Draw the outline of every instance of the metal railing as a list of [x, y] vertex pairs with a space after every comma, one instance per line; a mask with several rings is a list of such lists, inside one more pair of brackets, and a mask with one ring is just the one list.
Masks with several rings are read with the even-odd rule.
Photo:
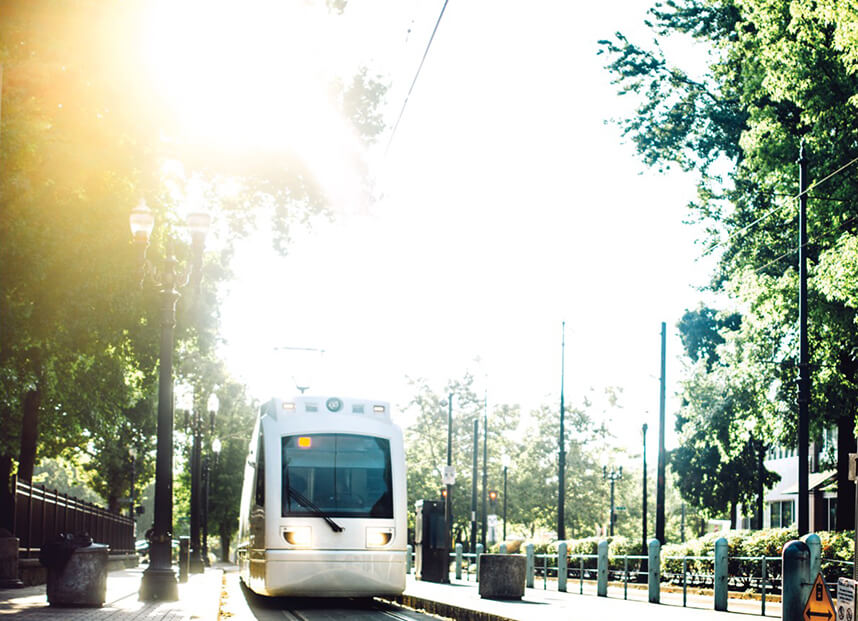
[[134, 522], [131, 518], [57, 491], [48, 489], [43, 485], [32, 485], [28, 482], [20, 480], [15, 476], [14, 480], [13, 535], [19, 539], [19, 558], [38, 557], [41, 546], [61, 533], [72, 533], [87, 532], [95, 542], [109, 544], [111, 553], [134, 553]]

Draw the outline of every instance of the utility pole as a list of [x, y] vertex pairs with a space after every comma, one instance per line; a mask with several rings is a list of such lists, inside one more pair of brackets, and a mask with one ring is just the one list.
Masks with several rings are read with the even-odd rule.
[[486, 548], [487, 524], [487, 432], [488, 428], [487, 421], [487, 389], [484, 398], [484, 412], [483, 445], [482, 483], [482, 525], [481, 541], [484, 551]]
[[[445, 509], [445, 519], [446, 539], [447, 559], [452, 548], [452, 490], [453, 486], [449, 477], [446, 482]], [[447, 462], [448, 478], [452, 467], [452, 404], [453, 394], [449, 393], [447, 403], [448, 407], [447, 428]], [[449, 582], [449, 563], [444, 562], [445, 569], [442, 582]]]
[[799, 294], [799, 331], [798, 402], [798, 536], [809, 533], [809, 508], [808, 504], [809, 490], [808, 459], [809, 429], [809, 410], [811, 385], [809, 363], [808, 328], [807, 265], [807, 219], [806, 215], [808, 187], [807, 162], [805, 147], [802, 141], [798, 158], [800, 191], [799, 198], [799, 279], [800, 283]]
[[656, 537], [663, 546], [665, 542], [665, 469], [666, 465], [665, 444], [665, 412], [666, 390], [666, 322], [661, 322], [661, 352], [660, 377], [659, 424], [659, 437], [658, 454], [657, 477]]
[[479, 423], [478, 418], [475, 418], [473, 428], [473, 457], [472, 480], [471, 513], [471, 525], [470, 552], [475, 554], [477, 539], [477, 497], [478, 493], [477, 488], [478, 454], [479, 432]]
[[643, 461], [642, 500], [642, 554], [647, 554], [647, 473], [646, 450], [646, 433], [649, 426], [644, 422], [642, 426], [643, 450]]
[[560, 410], [559, 450], [558, 463], [558, 503], [557, 526], [557, 538], [561, 541], [565, 539], [565, 461], [566, 457], [565, 446], [565, 436], [564, 419], [565, 415], [564, 392], [565, 366], [565, 320], [562, 324], [561, 351], [561, 377]]

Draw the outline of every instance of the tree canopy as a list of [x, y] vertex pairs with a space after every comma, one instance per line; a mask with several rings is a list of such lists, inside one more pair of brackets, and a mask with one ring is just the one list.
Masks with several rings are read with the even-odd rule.
[[[810, 335], [813, 376], [811, 426], [814, 436], [830, 425], [838, 428], [838, 528], [848, 528], [852, 518], [851, 486], [845, 478], [847, 454], [854, 449], [855, 406], [858, 389], [855, 327], [858, 307], [849, 289], [856, 276], [854, 256], [857, 214], [855, 207], [858, 83], [855, 42], [858, 10], [853, 3], [749, 0], [670, 0], [653, 5], [647, 21], [656, 36], [653, 46], [641, 46], [621, 34], [600, 44], [619, 92], [639, 98], [636, 113], [620, 121], [624, 135], [632, 140], [644, 162], [659, 169], [677, 165], [698, 175], [698, 197], [690, 206], [690, 219], [698, 224], [705, 253], [715, 252], [720, 259], [709, 289], [722, 293], [723, 312], [741, 314], [743, 326], [721, 347], [725, 352], [711, 368], [692, 368], [689, 382], [700, 388], [684, 406], [680, 418], [692, 419], [689, 409], [711, 418], [724, 402], [701, 402], [704, 383], [718, 390], [741, 384], [746, 403], [729, 407], [727, 426], [717, 425], [702, 433], [711, 439], [726, 428], [730, 441], [720, 447], [738, 447], [750, 427], [766, 443], [795, 444], [795, 360], [797, 356], [797, 210], [799, 146], [803, 144], [810, 161], [811, 185], [808, 202]], [[661, 39], [682, 37], [708, 50], [708, 66], [697, 73], [663, 51]], [[789, 412], [785, 425], [772, 419]], [[746, 427], [735, 419], [753, 420]]]

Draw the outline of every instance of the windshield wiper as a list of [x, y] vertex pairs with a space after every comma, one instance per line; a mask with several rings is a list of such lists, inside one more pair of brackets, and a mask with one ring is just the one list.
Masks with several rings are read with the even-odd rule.
[[297, 500], [299, 504], [314, 511], [311, 515], [322, 518], [330, 527], [335, 532], [341, 532], [345, 529], [337, 523], [329, 516], [317, 505], [312, 501], [302, 494], [298, 492], [290, 486], [288, 488], [288, 494]]

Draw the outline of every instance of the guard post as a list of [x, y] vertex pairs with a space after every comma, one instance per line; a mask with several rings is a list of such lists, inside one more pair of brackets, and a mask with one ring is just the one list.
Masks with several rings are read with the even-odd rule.
[[526, 554], [526, 587], [533, 588], [534, 584], [534, 570], [535, 566], [534, 545], [530, 543], [525, 546]]
[[660, 541], [656, 538], [652, 538], [648, 544], [648, 601], [651, 603], [660, 603]]
[[567, 555], [567, 545], [565, 542], [561, 542], [558, 546], [558, 554], [557, 565], [558, 591], [565, 592], [567, 591], [567, 585], [568, 569], [567, 564], [568, 560]]
[[795, 540], [785, 543], [782, 553], [783, 580], [782, 593], [782, 621], [802, 621], [804, 606], [809, 594], [811, 585], [810, 571], [810, 552], [806, 542]]
[[597, 596], [602, 597], [607, 597], [608, 575], [608, 549], [609, 545], [606, 540], [601, 540], [597, 546]]
[[714, 609], [717, 611], [727, 611], [728, 603], [728, 542], [726, 538], [722, 537], [715, 541], [714, 552], [714, 565], [715, 569], [714, 586]]

